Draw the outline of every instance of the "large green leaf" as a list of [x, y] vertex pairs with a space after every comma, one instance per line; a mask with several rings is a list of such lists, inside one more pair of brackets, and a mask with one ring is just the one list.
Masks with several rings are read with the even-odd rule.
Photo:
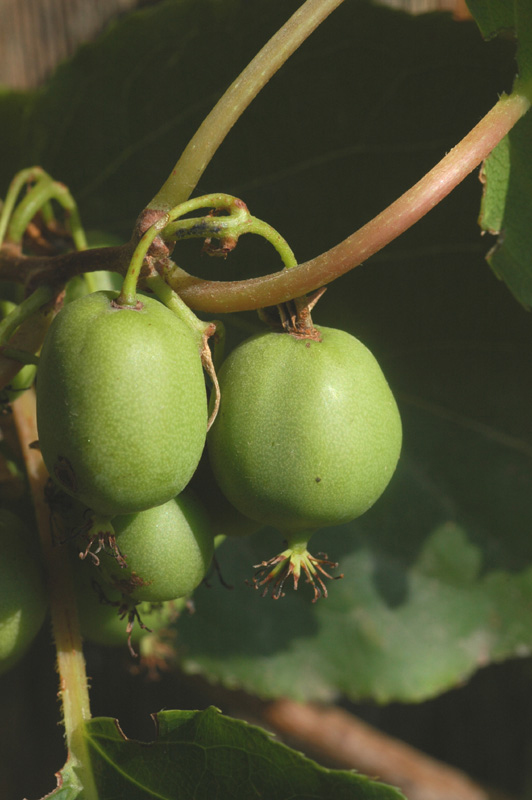
[[489, 39], [501, 33], [505, 32], [509, 34], [513, 34], [515, 29], [515, 12], [516, 0], [466, 0], [469, 9], [473, 15], [484, 37]]
[[[196, 615], [179, 623], [179, 640], [185, 670], [204, 672], [232, 687], [242, 686], [265, 697], [288, 695], [301, 700], [316, 699], [329, 700], [341, 693], [356, 699], [419, 701], [460, 683], [479, 667], [493, 660], [532, 652], [530, 610], [532, 599], [532, 554], [525, 527], [532, 511], [528, 488], [532, 479], [531, 454], [517, 458], [481, 432], [466, 434], [460, 444], [453, 420], [436, 430], [429, 412], [420, 432], [423, 442], [415, 458], [406, 453], [389, 493], [366, 517], [342, 529], [323, 531], [312, 540], [313, 551], [324, 550], [339, 561], [343, 579], [330, 585], [328, 599], [311, 605], [311, 592], [304, 584], [278, 601], [263, 598], [243, 582], [253, 574], [252, 566], [280, 551], [280, 538], [257, 533], [251, 540], [227, 540], [219, 552], [224, 577], [235, 585], [224, 599], [221, 587], [200, 590], [196, 595]], [[455, 466], [437, 472], [429, 467], [430, 450]], [[506, 503], [516, 503], [505, 519], [501, 506], [502, 497]], [[521, 485], [515, 487], [516, 471]], [[479, 458], [485, 461], [479, 471]]]
[[280, 536], [260, 533], [245, 541], [226, 541], [219, 552], [224, 578], [236, 587], [228, 593], [218, 586], [196, 592], [197, 614], [180, 622], [179, 639], [186, 670], [205, 672], [231, 686], [242, 685], [265, 696], [330, 699], [342, 692], [355, 699], [419, 701], [461, 683], [481, 665], [532, 651], [530, 605], [532, 586], [532, 493], [532, 441], [530, 419], [532, 396], [532, 330], [528, 316], [482, 267], [482, 259], [463, 250], [431, 253], [411, 243], [365, 271], [345, 277], [342, 288], [333, 285], [315, 311], [315, 319], [326, 324], [339, 324], [362, 336], [378, 357], [399, 401], [404, 427], [404, 449], [397, 472], [385, 494], [365, 516], [342, 528], [321, 532], [311, 544], [314, 551], [324, 550], [339, 563], [345, 578], [330, 585], [329, 598], [311, 605], [311, 593], [306, 586], [278, 601], [262, 598], [243, 583], [253, 575], [252, 566], [280, 551]]
[[158, 736], [154, 742], [144, 743], [126, 739], [116, 721], [108, 718], [95, 718], [86, 724], [85, 729], [98, 796], [102, 798], [121, 797], [131, 800], [191, 800], [211, 800], [216, 797], [248, 800], [252, 797], [263, 797], [269, 800], [385, 800], [401, 800], [402, 796], [397, 790], [347, 771], [327, 770], [292, 750], [276, 742], [261, 729], [224, 717], [213, 707], [202, 712], [188, 711], [163, 711], [154, 717]]
[[[13, 159], [0, 167], [0, 185], [6, 184], [17, 167], [37, 162], [57, 178], [66, 181], [80, 203], [84, 219], [89, 226], [129, 235], [136, 217], [166, 176], [192, 133], [230, 82], [299, 4], [298, 0], [277, 3], [206, 0], [169, 0], [124, 18], [111, 26], [95, 45], [83, 46], [73, 60], [59, 70], [46, 86], [33, 96], [25, 118], [16, 120], [18, 146]], [[7, 115], [12, 111], [8, 95], [5, 101]]]

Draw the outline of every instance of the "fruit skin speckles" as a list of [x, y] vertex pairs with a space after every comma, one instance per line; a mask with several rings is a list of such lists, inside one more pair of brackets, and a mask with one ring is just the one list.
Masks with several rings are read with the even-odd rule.
[[97, 292], [80, 298], [65, 306], [53, 323], [46, 337], [40, 361], [37, 395], [37, 419], [41, 452], [51, 476], [61, 488], [101, 515], [125, 514], [143, 510], [167, 502], [185, 487], [197, 466], [204, 445], [207, 426], [207, 404], [204, 379], [197, 339], [188, 326], [158, 301], [144, 296], [140, 310], [113, 307], [115, 292]]

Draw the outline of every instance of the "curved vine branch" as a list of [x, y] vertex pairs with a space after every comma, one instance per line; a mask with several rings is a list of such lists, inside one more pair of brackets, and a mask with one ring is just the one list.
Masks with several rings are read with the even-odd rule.
[[114, 271], [125, 275], [135, 246], [134, 241], [120, 246], [105, 247], [82, 251], [74, 251], [56, 256], [26, 256], [20, 253], [19, 247], [8, 244], [0, 248], [0, 279], [12, 281], [26, 286], [30, 291], [38, 285], [47, 284], [53, 286], [59, 286], [67, 282], [70, 278], [84, 273], [103, 270]]
[[383, 211], [352, 235], [325, 253], [292, 269], [249, 280], [228, 282], [208, 281], [193, 277], [176, 267], [164, 276], [172, 287], [192, 309], [216, 314], [255, 309], [270, 305], [275, 305], [317, 289], [359, 265], [407, 230], [441, 201], [474, 169], [482, 162], [530, 107], [530, 101], [520, 93], [501, 97], [497, 103], [481, 120], [442, 160], [419, 181]]
[[[509, 96], [503, 96], [472, 130], [428, 173], [376, 217], [338, 245], [308, 262], [262, 277], [239, 281], [208, 281], [190, 275], [169, 261], [163, 263], [165, 279], [192, 310], [216, 314], [248, 310], [279, 304], [317, 289], [359, 265], [407, 230], [450, 193], [471, 171], [477, 167], [529, 109], [530, 101], [522, 94], [515, 93]], [[50, 258], [21, 256], [18, 251], [8, 245], [0, 249], [0, 279], [8, 279], [34, 287], [42, 283], [59, 283], [79, 273], [105, 269], [125, 275], [135, 245], [134, 241], [122, 246], [72, 253]]]

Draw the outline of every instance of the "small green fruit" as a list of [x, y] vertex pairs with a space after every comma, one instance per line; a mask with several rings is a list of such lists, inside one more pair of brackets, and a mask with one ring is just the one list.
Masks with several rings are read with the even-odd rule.
[[128, 627], [128, 607], [123, 607], [124, 600], [121, 593], [105, 580], [101, 570], [89, 558], [82, 560], [75, 555], [72, 560], [73, 566], [73, 574], [81, 632], [84, 639], [92, 643], [107, 646], [135, 645], [150, 632], [156, 632], [170, 624], [180, 611], [177, 602], [172, 601], [163, 604], [141, 603], [135, 608], [136, 617], [129, 632]]
[[23, 655], [42, 626], [47, 610], [47, 598], [37, 542], [17, 516], [1, 508], [0, 516], [0, 674], [11, 668]]
[[[10, 382], [0, 393], [0, 403], [11, 403], [33, 385], [37, 369], [36, 365], [32, 364], [25, 364], [14, 377]], [[10, 312], [16, 308], [16, 304], [7, 300], [0, 300], [0, 319], [4, 319]]]
[[102, 516], [131, 513], [164, 503], [179, 493], [189, 481], [199, 461], [206, 437], [207, 407], [205, 386], [197, 338], [188, 326], [158, 301], [143, 296], [139, 310], [113, 306], [116, 292], [98, 292], [80, 298], [65, 306], [54, 321], [45, 339], [39, 366], [37, 388], [37, 417], [40, 447], [47, 468], [55, 482], [65, 491]]
[[117, 546], [126, 563], [126, 568], [121, 567], [115, 558], [107, 553], [101, 556], [101, 569], [108, 579], [128, 597], [135, 601], [161, 602], [189, 596], [203, 579], [210, 565], [214, 549], [214, 538], [207, 519], [200, 505], [189, 496], [184, 493], [162, 505], [131, 515], [119, 516], [113, 519]]

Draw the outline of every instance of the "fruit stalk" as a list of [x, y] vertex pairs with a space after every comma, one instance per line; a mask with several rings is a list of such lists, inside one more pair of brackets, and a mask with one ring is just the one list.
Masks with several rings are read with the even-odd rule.
[[290, 269], [247, 280], [226, 282], [205, 280], [188, 275], [185, 271], [175, 268], [168, 277], [168, 283], [193, 310], [214, 314], [229, 313], [279, 304], [308, 293], [332, 281], [359, 265], [409, 229], [459, 185], [486, 157], [530, 108], [530, 101], [524, 94], [514, 93], [509, 96], [503, 96], [469, 133], [432, 169], [395, 201], [360, 229], [331, 249], [311, 260]]
[[[87, 243], [76, 202], [65, 185], [53, 179], [44, 173], [15, 208], [9, 220], [9, 225], [7, 231], [7, 239], [16, 244], [20, 244], [31, 221], [39, 211], [44, 210], [45, 216], [50, 218], [51, 212], [50, 200], [55, 199], [65, 211], [68, 219], [70, 232], [75, 246], [77, 250], [87, 250]], [[28, 171], [24, 170], [23, 175]]]
[[47, 175], [41, 167], [33, 167], [19, 171], [12, 180], [9, 187], [3, 204], [0, 211], [0, 245], [3, 243], [10, 220], [18, 197], [25, 184], [42, 178]]
[[83, 723], [91, 717], [87, 679], [75, 599], [66, 548], [54, 547], [51, 528], [50, 509], [46, 502], [44, 491], [48, 476], [39, 450], [30, 445], [37, 440], [35, 395], [33, 390], [28, 390], [13, 403], [13, 415], [28, 475], [46, 570], [50, 600], [53, 632], [57, 653], [57, 663], [66, 742], [68, 753], [68, 766], [78, 773], [86, 800], [96, 800], [97, 796], [89, 764], [89, 753], [83, 734]]

